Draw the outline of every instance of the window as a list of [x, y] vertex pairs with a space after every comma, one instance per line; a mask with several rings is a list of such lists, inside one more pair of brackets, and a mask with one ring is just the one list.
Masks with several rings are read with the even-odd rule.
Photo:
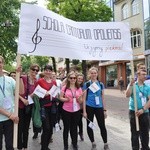
[[132, 46], [131, 44], [132, 48], [136, 48], [141, 46], [141, 32], [138, 30], [133, 30], [135, 31], [131, 31], [131, 42]]
[[139, 13], [139, 0], [133, 0], [132, 3], [132, 15], [135, 15]]
[[124, 4], [122, 8], [122, 18], [125, 19], [129, 17], [129, 13], [128, 6], [127, 4]]

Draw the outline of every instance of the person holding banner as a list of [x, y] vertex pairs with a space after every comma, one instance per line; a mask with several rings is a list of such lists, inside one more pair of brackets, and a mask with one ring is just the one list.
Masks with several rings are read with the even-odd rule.
[[[41, 144], [41, 150], [49, 150], [48, 145], [53, 133], [53, 126], [55, 119], [55, 118], [51, 111], [52, 111], [52, 103], [53, 97], [48, 93], [50, 92], [47, 92], [45, 96], [42, 98], [40, 98], [41, 111], [42, 121], [42, 127]], [[50, 90], [53, 86], [54, 84], [56, 87], [56, 83], [53, 79], [52, 81], [52, 72], [53, 70], [51, 65], [46, 65], [44, 68], [44, 77], [38, 80], [36, 86], [38, 86], [39, 84], [39, 86], [47, 91], [50, 91]]]
[[92, 149], [90, 150], [95, 150], [96, 148], [96, 144], [95, 142], [93, 130], [95, 126], [93, 122], [94, 116], [95, 114], [97, 121], [98, 125], [100, 129], [100, 131], [104, 144], [104, 150], [109, 150], [109, 147], [107, 141], [107, 132], [105, 124], [105, 118], [107, 117], [107, 113], [106, 106], [104, 98], [104, 86], [102, 82], [98, 81], [98, 70], [96, 67], [92, 67], [91, 69], [90, 67], [89, 74], [90, 80], [85, 83], [84, 82], [83, 90], [84, 88], [83, 103], [83, 115], [87, 120], [87, 132], [90, 140], [92, 144]]
[[[140, 68], [137, 72], [137, 83], [133, 78], [130, 82], [127, 88], [126, 93], [126, 97], [128, 97], [130, 98], [129, 103], [129, 114], [131, 133], [131, 138], [132, 150], [139, 150], [140, 146], [139, 141], [139, 136], [141, 140], [141, 142], [142, 150], [149, 150], [149, 113], [148, 109], [150, 106], [150, 87], [143, 82], [146, 80], [146, 74], [147, 76], [146, 70], [140, 70]], [[136, 92], [137, 110], [139, 111], [135, 112], [133, 89], [133, 85], [135, 83]], [[139, 127], [140, 131], [137, 131], [136, 128], [135, 113], [139, 118]]]
[[32, 109], [32, 104], [29, 103], [29, 96], [32, 95], [33, 92], [35, 88], [36, 81], [36, 76], [40, 68], [39, 69], [39, 65], [35, 64], [32, 64], [30, 67], [30, 69], [28, 75], [22, 75], [21, 77], [23, 81], [24, 85], [24, 94], [20, 95], [19, 104], [19, 116], [18, 133], [18, 144], [17, 148], [26, 150], [28, 146], [28, 142], [29, 128], [31, 119]]
[[[18, 123], [19, 119], [14, 113], [14, 101], [15, 85], [15, 81], [12, 77], [6, 76], [4, 75], [3, 70], [4, 63], [4, 59], [1, 55], [0, 58], [0, 150], [2, 150], [3, 146], [2, 147], [3, 138], [3, 134], [5, 138], [5, 144], [6, 150], [14, 150], [13, 145], [13, 123]], [[24, 92], [24, 87], [22, 79], [20, 79], [20, 91], [17, 91], [21, 94], [25, 93]], [[19, 71], [20, 73], [21, 68], [20, 67], [15, 71]]]
[[62, 87], [60, 95], [60, 100], [65, 103], [63, 103], [62, 112], [62, 117], [64, 128], [63, 132], [63, 136], [64, 150], [68, 150], [68, 135], [70, 130], [70, 133], [72, 142], [72, 146], [73, 150], [78, 150], [77, 139], [78, 135], [77, 126], [79, 122], [80, 118], [80, 105], [82, 102], [82, 90], [80, 86], [78, 85], [77, 81], [77, 77], [75, 72], [70, 72], [67, 77], [66, 83], [67, 84]]

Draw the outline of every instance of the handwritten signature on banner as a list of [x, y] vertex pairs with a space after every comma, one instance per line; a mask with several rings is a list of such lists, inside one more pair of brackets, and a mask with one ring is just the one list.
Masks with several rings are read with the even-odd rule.
[[113, 51], [111, 52], [116, 52], [120, 50], [123, 51], [123, 42], [121, 46], [106, 46], [108, 47], [104, 46], [99, 47], [97, 46], [89, 46], [88, 44], [84, 44], [84, 48], [88, 50], [89, 50], [89, 55], [93, 56], [91, 57], [96, 57], [97, 56], [102, 57], [104, 53], [110, 52]]
[[36, 26], [36, 30], [33, 36], [32, 37], [32, 42], [34, 45], [34, 49], [28, 53], [33, 53], [36, 49], [38, 44], [42, 41], [42, 37], [38, 35], [38, 33], [40, 29], [40, 21], [41, 20], [37, 19]]

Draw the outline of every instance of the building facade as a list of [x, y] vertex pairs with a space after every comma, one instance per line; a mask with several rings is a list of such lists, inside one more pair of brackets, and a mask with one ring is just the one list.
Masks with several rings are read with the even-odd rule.
[[143, 4], [144, 14], [143, 16], [144, 20], [144, 26], [145, 40], [145, 52], [146, 62], [148, 74], [150, 75], [150, 0], [143, 0]]
[[[112, 8], [114, 12], [114, 21], [117, 22], [123, 22], [128, 23], [130, 27], [131, 37], [131, 44], [133, 52], [134, 61], [135, 71], [136, 69], [136, 64], [140, 62], [141, 62], [145, 63], [145, 59], [144, 52], [145, 48], [144, 43], [144, 29], [143, 10], [143, 4], [142, 0], [112, 0], [112, 2], [108, 1], [107, 2], [108, 4], [112, 4], [113, 1], [113, 6]], [[129, 80], [131, 73], [130, 62], [128, 61], [108, 61], [104, 62], [100, 62], [99, 64], [100, 76], [100, 80], [105, 83], [105, 86], [108, 87], [114, 87], [118, 88], [119, 85], [118, 84], [119, 78], [122, 77], [124, 81], [124, 86], [126, 87], [129, 81]]]

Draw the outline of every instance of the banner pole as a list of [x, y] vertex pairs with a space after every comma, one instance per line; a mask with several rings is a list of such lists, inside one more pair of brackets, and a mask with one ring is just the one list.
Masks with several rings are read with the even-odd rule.
[[[133, 86], [133, 91], [134, 101], [135, 113], [137, 110], [137, 106], [136, 95], [136, 91], [135, 82]], [[134, 67], [133, 60], [130, 61], [131, 67], [131, 75], [134, 80]], [[136, 126], [136, 130], [139, 131], [139, 118], [135, 115]]]
[[[16, 74], [16, 81], [15, 96], [15, 104], [14, 113], [17, 117], [18, 115], [18, 108], [19, 94], [19, 86], [20, 76], [20, 72], [17, 71]], [[17, 148], [18, 134], [18, 124], [15, 124], [14, 122], [13, 140], [13, 147], [16, 148]], [[21, 64], [21, 56], [18, 52], [17, 55], [16, 59], [17, 63], [17, 69]]]

